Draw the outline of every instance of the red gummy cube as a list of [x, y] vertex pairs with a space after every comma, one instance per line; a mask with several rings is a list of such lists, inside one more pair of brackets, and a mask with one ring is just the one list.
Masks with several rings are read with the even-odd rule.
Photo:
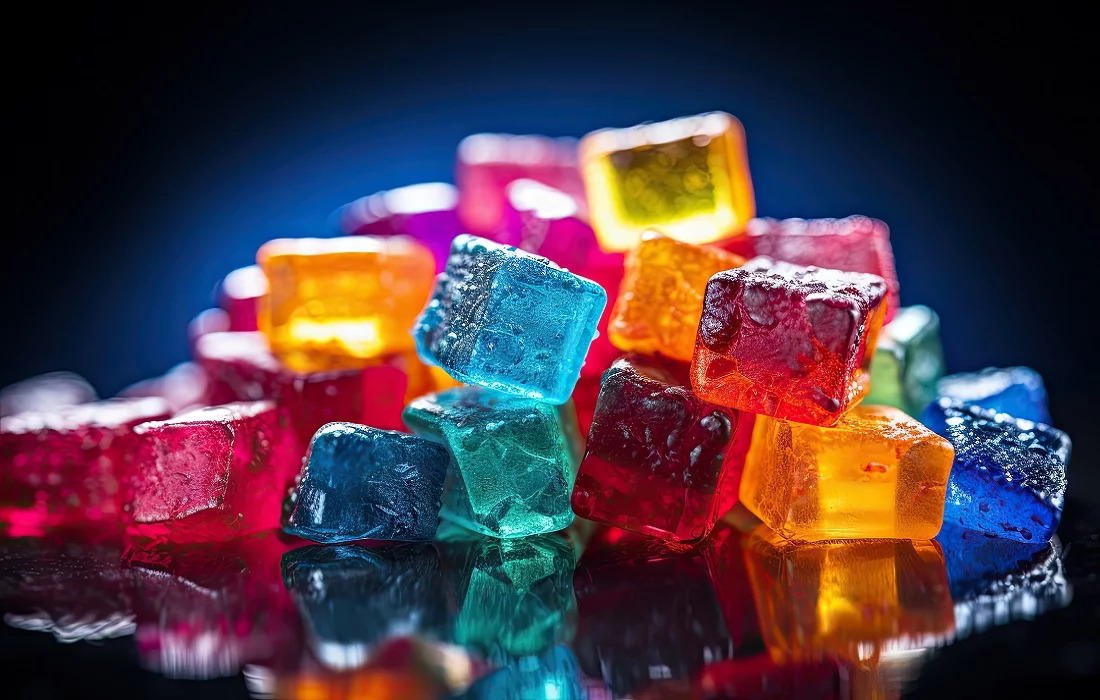
[[580, 202], [585, 202], [584, 186], [577, 164], [577, 142], [572, 139], [556, 139], [543, 136], [524, 136], [483, 133], [468, 136], [460, 143], [457, 154], [455, 178], [459, 192], [459, 215], [467, 233], [491, 238], [499, 232], [503, 221], [507, 186], [518, 179], [534, 180], [562, 191]]
[[900, 307], [899, 286], [889, 234], [889, 227], [882, 221], [864, 216], [851, 216], [841, 219], [786, 219], [758, 218], [750, 221], [743, 235], [729, 239], [728, 247], [748, 258], [763, 256], [798, 265], [874, 274], [884, 279], [887, 285], [889, 302], [884, 323], [889, 322]]
[[691, 367], [691, 383], [697, 395], [706, 400], [743, 411], [827, 427], [835, 424], [842, 414], [867, 395], [870, 385], [869, 367], [885, 314], [887, 286], [882, 278], [873, 275], [793, 265], [758, 256], [741, 267], [716, 273], [707, 284], [702, 317]]
[[237, 332], [257, 331], [257, 307], [259, 299], [268, 292], [268, 283], [263, 271], [258, 265], [250, 265], [233, 271], [224, 278], [219, 287], [218, 294], [218, 305], [228, 313], [228, 331]]
[[431, 390], [429, 371], [413, 357], [404, 355], [385, 358], [377, 364], [362, 369], [319, 373], [297, 374], [284, 367], [270, 351], [262, 333], [212, 333], [197, 341], [195, 352], [198, 362], [206, 372], [208, 383], [207, 403], [214, 405], [236, 401], [272, 399], [287, 409], [289, 418], [305, 446], [318, 428], [329, 422], [348, 421], [385, 429], [405, 429], [400, 417], [409, 392], [426, 393]]
[[719, 518], [736, 503], [741, 472], [751, 438], [753, 416], [703, 401], [687, 385], [687, 365], [629, 355], [617, 360], [605, 374], [588, 437], [587, 450], [576, 479], [572, 499], [573, 511], [581, 517], [674, 542], [695, 541], [707, 536]]
[[[506, 193], [503, 242], [545, 257], [569, 271], [593, 281], [602, 286], [610, 299], [617, 298], [624, 273], [624, 254], [620, 252], [606, 252], [600, 248], [593, 229], [583, 216], [581, 204], [574, 198], [561, 191], [532, 180], [520, 179], [508, 186]], [[582, 370], [582, 377], [592, 376], [599, 377], [622, 352], [610, 343], [607, 330], [613, 304], [606, 304], [597, 327], [599, 334], [589, 348]]]
[[244, 534], [279, 527], [283, 499], [300, 469], [303, 449], [282, 408], [264, 400], [202, 409], [162, 422], [146, 423], [134, 429], [140, 443], [124, 496], [124, 516], [128, 535], [140, 539], [177, 542], [206, 542], [223, 540]]
[[133, 459], [136, 446], [133, 429], [137, 424], [168, 417], [171, 408], [161, 398], [128, 398], [101, 401], [37, 412], [28, 412], [0, 418], [0, 522], [11, 526], [14, 535], [21, 530], [84, 524], [88, 522], [117, 521], [120, 508], [120, 482]]

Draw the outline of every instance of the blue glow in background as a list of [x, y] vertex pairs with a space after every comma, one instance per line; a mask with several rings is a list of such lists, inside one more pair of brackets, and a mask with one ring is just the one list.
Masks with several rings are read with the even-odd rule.
[[1073, 148], [1081, 118], [1067, 98], [1074, 85], [1056, 69], [1029, 78], [1034, 56], [1021, 48], [1026, 28], [893, 10], [765, 9], [731, 5], [683, 8], [637, 3], [619, 8], [561, 4], [488, 10], [471, 5], [221, 11], [193, 9], [166, 24], [149, 15], [100, 10], [64, 20], [81, 29], [79, 37], [50, 45], [61, 65], [27, 81], [14, 132], [18, 244], [4, 256], [3, 297], [7, 312], [0, 385], [55, 368], [77, 371], [105, 396], [187, 358], [186, 323], [213, 302], [212, 290], [226, 272], [252, 262], [257, 246], [275, 236], [327, 235], [326, 218], [339, 204], [378, 190], [430, 180], [451, 180], [455, 145], [477, 130], [565, 135], [718, 109], [738, 115], [747, 129], [751, 168], [760, 215], [819, 217], [862, 213], [890, 224], [904, 304], [925, 303], [940, 312], [950, 370], [1019, 364], [1034, 366], [1047, 380], [1055, 422], [1077, 440], [1072, 470], [1092, 480], [1092, 446], [1085, 434], [1093, 382], [1081, 306], [1088, 293], [1083, 167]]

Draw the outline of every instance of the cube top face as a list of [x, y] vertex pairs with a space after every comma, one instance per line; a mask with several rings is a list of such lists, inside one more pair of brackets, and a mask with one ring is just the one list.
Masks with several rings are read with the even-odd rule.
[[740, 487], [740, 501], [774, 530], [788, 538], [805, 541], [865, 538], [897, 538], [930, 539], [939, 531], [944, 517], [944, 502], [953, 455], [951, 444], [893, 407], [860, 405], [847, 412], [835, 427], [827, 428], [758, 416]]
[[282, 239], [263, 245], [257, 256], [270, 285], [270, 293], [261, 299], [258, 318], [260, 330], [267, 336], [273, 352], [291, 369], [303, 372], [358, 368], [371, 357], [412, 348], [408, 331], [430, 292], [436, 265], [429, 249], [405, 236], [385, 237], [356, 236], [328, 239]]
[[547, 257], [557, 264], [578, 274], [597, 278], [602, 268], [614, 266], [621, 268], [621, 256], [605, 252], [600, 248], [594, 232], [582, 213], [581, 203], [575, 198], [557, 189], [529, 179], [519, 179], [507, 187], [504, 220], [504, 241], [521, 249]]
[[1033, 369], [1026, 367], [997, 368], [991, 367], [979, 371], [954, 374], [942, 378], [937, 386], [939, 395], [1007, 414], [1021, 419], [1050, 423], [1050, 416], [1047, 406], [1047, 394], [1041, 376]]
[[436, 531], [444, 481], [450, 458], [443, 446], [416, 436], [349, 423], [336, 422], [321, 427], [312, 439], [293, 506], [284, 526], [289, 533], [320, 542], [338, 542], [365, 539], [412, 541], [432, 539]]
[[170, 413], [170, 408], [164, 399], [157, 397], [110, 399], [41, 411], [30, 411], [0, 418], [0, 433], [13, 435], [51, 431], [62, 434], [94, 428], [113, 430], [133, 426], [146, 421], [162, 418]]
[[995, 536], [1027, 542], [1048, 540], [1060, 521], [1066, 485], [1066, 467], [1071, 453], [1071, 441], [1065, 433], [1052, 427], [941, 397], [929, 407], [924, 415], [924, 422], [951, 441], [955, 449], [955, 460], [948, 489], [945, 519], [967, 528], [983, 531]]
[[446, 271], [438, 277], [434, 295], [416, 323], [414, 334], [419, 354], [427, 362], [438, 365], [457, 380], [511, 394], [558, 403], [566, 402], [577, 380], [606, 301], [606, 293], [598, 284], [557, 267], [545, 258], [476, 237], [464, 235], [455, 238]]
[[751, 255], [761, 255], [795, 264], [878, 275], [884, 279], [888, 287], [890, 307], [887, 312], [887, 322], [892, 319], [900, 305], [899, 288], [892, 249], [890, 243], [888, 226], [882, 221], [864, 216], [851, 216], [840, 219], [795, 219], [778, 220], [770, 218], [753, 219], [747, 226], [744, 239], [734, 243], [751, 249]]
[[572, 498], [573, 509], [579, 516], [670, 541], [694, 541], [706, 536], [736, 498], [736, 485], [751, 432], [751, 417], [702, 401], [683, 385], [687, 372], [666, 369], [646, 358], [628, 356], [617, 360], [605, 374], [587, 444], [587, 451], [576, 480]]
[[627, 254], [625, 276], [609, 322], [609, 335], [613, 344], [620, 349], [652, 355], [657, 353], [684, 362], [692, 361], [707, 282], [715, 273], [744, 265], [745, 260], [739, 256], [714, 247], [693, 245], [674, 240], [654, 231], [644, 233], [638, 246]]
[[943, 553], [934, 541], [884, 540], [837, 541], [798, 544], [788, 542], [762, 526], [749, 535], [744, 554], [766, 645], [773, 658], [788, 662], [817, 658], [826, 653], [859, 665], [874, 664], [879, 653], [888, 649], [920, 648], [943, 640], [954, 631], [954, 614]]
[[262, 269], [257, 265], [250, 265], [232, 271], [223, 279], [219, 289], [219, 295], [225, 300], [256, 300], [268, 292], [268, 283]]
[[447, 492], [444, 497], [444, 515], [471, 529], [498, 537], [516, 537], [562, 529], [572, 521], [569, 499], [575, 465], [558, 410], [547, 403], [483, 390], [477, 387], [462, 387], [414, 400], [404, 411], [405, 422], [416, 434], [445, 443], [453, 455], [457, 468], [448, 478]]
[[732, 115], [716, 112], [624, 129], [607, 129], [591, 133], [581, 140], [580, 156], [591, 220], [605, 250], [627, 250], [635, 246], [642, 231], [655, 227], [671, 237], [690, 243], [707, 243], [741, 231], [755, 212], [743, 127]]
[[8, 416], [31, 411], [43, 411], [95, 401], [97, 397], [95, 390], [83, 377], [71, 372], [60, 371], [47, 373], [22, 380], [8, 386], [0, 388], [0, 417]]
[[275, 375], [285, 371], [283, 365], [271, 354], [266, 336], [258, 332], [214, 332], [196, 339], [194, 353], [200, 364], [209, 365], [213, 363], [235, 364], [246, 365], [258, 372]]
[[871, 389], [866, 399], [868, 403], [896, 406], [911, 415], [918, 415], [936, 396], [938, 381], [945, 370], [938, 315], [925, 305], [900, 308], [893, 321], [883, 326], [871, 363]]
[[750, 412], [820, 425], [834, 425], [842, 413], [867, 394], [870, 384], [867, 372], [884, 318], [886, 285], [878, 276], [791, 265], [759, 256], [739, 268], [717, 273], [708, 281], [692, 367], [692, 385], [698, 395], [706, 400]]

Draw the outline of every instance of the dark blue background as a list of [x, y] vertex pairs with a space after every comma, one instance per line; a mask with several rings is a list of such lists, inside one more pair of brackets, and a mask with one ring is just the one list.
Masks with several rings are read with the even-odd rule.
[[0, 385], [41, 372], [66, 368], [87, 376], [104, 396], [187, 358], [185, 325], [212, 301], [212, 290], [224, 272], [251, 262], [256, 248], [270, 237], [325, 234], [325, 218], [339, 204], [374, 191], [421, 181], [450, 179], [455, 145], [467, 133], [492, 130], [567, 135], [715, 109], [734, 112], [747, 128], [752, 173], [761, 215], [820, 217], [862, 213], [885, 219], [891, 226], [904, 303], [925, 303], [940, 311], [951, 370], [1028, 363], [1047, 378], [1055, 421], [1077, 441], [1071, 481], [1083, 494], [1095, 474], [1089, 425], [1094, 373], [1087, 346], [1090, 309], [1087, 196], [1093, 189], [1084, 161], [1083, 44], [1073, 39], [1076, 19], [1029, 14], [976, 17], [926, 5], [921, 12], [854, 5], [835, 10], [743, 4], [513, 5], [493, 10], [471, 4], [405, 3], [380, 9], [310, 3], [292, 9], [245, 3], [230, 10], [191, 6], [164, 20], [154, 10], [45, 12], [22, 27], [37, 48], [21, 60], [12, 169], [17, 185], [0, 283], [6, 310]]

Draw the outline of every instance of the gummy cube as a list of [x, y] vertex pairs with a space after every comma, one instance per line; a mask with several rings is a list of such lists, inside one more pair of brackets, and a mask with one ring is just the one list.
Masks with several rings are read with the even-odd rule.
[[120, 484], [129, 470], [137, 447], [133, 432], [135, 426], [146, 421], [167, 418], [171, 409], [162, 398], [114, 399], [0, 417], [0, 524], [7, 523], [17, 535], [19, 530], [82, 524], [88, 521], [116, 522], [120, 511]]
[[331, 423], [318, 430], [312, 440], [298, 484], [292, 497], [285, 527], [287, 533], [318, 542], [342, 542], [363, 539], [409, 541], [430, 540], [436, 533], [445, 477], [448, 470], [449, 456], [445, 448], [428, 440], [406, 434], [347, 423]]
[[179, 543], [216, 541], [278, 527], [282, 500], [301, 464], [301, 446], [284, 410], [267, 400], [200, 409], [165, 421], [145, 423], [135, 428], [140, 444], [124, 495], [124, 517], [128, 534], [134, 539]]
[[72, 372], [51, 372], [45, 374], [29, 378], [0, 389], [0, 417], [18, 414], [29, 411], [47, 411], [66, 406], [88, 403], [97, 400], [96, 392], [86, 379]]
[[954, 628], [953, 608], [943, 555], [935, 541], [926, 540], [870, 540], [797, 543], [786, 541], [763, 526], [750, 534], [744, 553], [765, 644], [773, 660], [782, 663], [813, 661], [831, 655], [864, 669], [875, 668], [882, 652], [926, 647], [950, 639]]
[[561, 191], [583, 204], [584, 188], [577, 165], [577, 141], [570, 138], [551, 138], [543, 136], [481, 133], [468, 136], [458, 146], [455, 177], [459, 193], [459, 214], [466, 231], [484, 237], [493, 238], [500, 233], [505, 215], [507, 186], [517, 180], [526, 179], [535, 181]]
[[568, 542], [558, 534], [546, 534], [523, 538], [501, 540], [469, 533], [440, 544], [449, 567], [453, 568], [451, 597], [459, 603], [459, 610], [454, 631], [454, 642], [488, 659], [506, 659], [540, 654], [559, 643], [569, 641], [576, 630], [576, 601], [573, 589], [575, 555]]
[[312, 546], [294, 550], [284, 555], [281, 568], [286, 587], [293, 594], [306, 625], [309, 645], [315, 657], [328, 669], [344, 670], [363, 666], [381, 643], [396, 633], [444, 637], [449, 623], [445, 596], [442, 589], [439, 559], [431, 544], [364, 547], [356, 545]]
[[1049, 424], [1051, 420], [1047, 395], [1042, 378], [1035, 370], [1027, 367], [995, 368], [991, 367], [980, 371], [955, 374], [942, 378], [938, 385], [938, 395], [1010, 415], [1016, 418]]
[[496, 537], [520, 537], [563, 529], [574, 519], [569, 501], [576, 465], [562, 413], [550, 404], [470, 387], [462, 387], [416, 399], [404, 411], [404, 421], [415, 434], [444, 443], [454, 456], [454, 468], [448, 473], [442, 516], [470, 529]]
[[[624, 272], [624, 257], [622, 253], [604, 251], [600, 248], [594, 232], [582, 215], [581, 204], [561, 191], [531, 180], [514, 181], [507, 189], [504, 218], [505, 242], [528, 252], [543, 256], [559, 266], [599, 284], [610, 298], [617, 297]], [[582, 370], [582, 376], [600, 376], [621, 353], [609, 342], [608, 327], [612, 307], [606, 304], [597, 327], [598, 334], [588, 351]]]
[[868, 370], [883, 320], [886, 287], [881, 278], [864, 274], [795, 266], [760, 256], [739, 268], [716, 273], [707, 284], [701, 321], [692, 364], [692, 386], [701, 399], [758, 414], [824, 426], [834, 425], [844, 413], [869, 392]]
[[432, 252], [438, 272], [444, 270], [452, 239], [464, 231], [458, 219], [458, 190], [452, 184], [435, 182], [417, 184], [390, 190], [363, 197], [341, 207], [334, 215], [339, 231], [345, 235], [361, 235], [384, 236], [406, 235], [420, 242]]
[[290, 422], [297, 429], [303, 448], [321, 426], [334, 421], [348, 421], [385, 429], [402, 429], [400, 413], [407, 400], [432, 390], [436, 385], [428, 369], [410, 352], [378, 358], [362, 369], [324, 372], [296, 373], [285, 367], [269, 351], [266, 340], [261, 333], [210, 333], [196, 342], [195, 357], [208, 376], [207, 403], [215, 405], [242, 400], [272, 399], [287, 409]]
[[606, 303], [606, 292], [596, 283], [559, 268], [544, 258], [465, 234], [454, 240], [446, 271], [438, 277], [433, 297], [416, 323], [414, 332], [418, 353], [428, 363], [438, 365], [457, 380], [521, 396], [540, 399], [558, 404], [566, 402], [579, 376], [586, 353], [595, 336], [598, 320]]
[[605, 129], [588, 134], [580, 143], [580, 160], [592, 224], [605, 250], [627, 250], [635, 246], [642, 232], [653, 227], [676, 240], [699, 244], [740, 233], [756, 212], [742, 124], [730, 114], [715, 112], [623, 129]]
[[258, 251], [257, 260], [268, 280], [271, 291], [259, 300], [258, 327], [268, 338], [272, 350], [292, 371], [305, 372], [361, 368], [375, 357], [412, 348], [408, 331], [430, 294], [435, 265], [430, 250], [410, 238], [402, 236], [387, 237], [353, 236], [328, 239], [281, 239], [268, 242]]
[[899, 287], [889, 235], [889, 228], [884, 222], [864, 216], [851, 216], [841, 219], [784, 219], [760, 218], [751, 220], [746, 227], [744, 235], [730, 239], [727, 244], [729, 249], [747, 257], [766, 256], [792, 264], [873, 274], [883, 278], [888, 288], [888, 307], [885, 320], [889, 322], [900, 308]]
[[[159, 397], [166, 401], [172, 415], [208, 405], [206, 401], [208, 390], [208, 378], [202, 367], [192, 362], [183, 362], [174, 366], [162, 376], [142, 380], [123, 389], [117, 396], [126, 398]], [[226, 403], [232, 400], [227, 400], [216, 403]]]
[[944, 520], [962, 527], [1021, 542], [1045, 542], [1053, 535], [1060, 521], [1066, 485], [1066, 472], [1071, 450], [1071, 441], [1065, 433], [1045, 424], [1037, 423], [941, 397], [926, 409], [921, 421], [954, 444], [955, 456], [947, 490]]
[[740, 485], [740, 501], [765, 523], [785, 537], [805, 541], [864, 538], [899, 538], [928, 539], [936, 535], [944, 519], [943, 505], [953, 454], [950, 443], [893, 407], [860, 405], [843, 415], [835, 427], [827, 428], [758, 416]]
[[654, 231], [648, 231], [642, 235], [639, 245], [627, 254], [626, 265], [627, 271], [613, 310], [609, 328], [610, 341], [620, 349], [652, 355], [658, 353], [682, 362], [691, 362], [694, 350], [708, 281], [716, 273], [741, 266], [746, 262], [743, 258], [714, 247], [693, 245], [674, 240]]
[[218, 297], [219, 306], [227, 312], [229, 320], [228, 332], [249, 332], [258, 331], [257, 318], [259, 301], [268, 291], [268, 283], [263, 271], [258, 265], [251, 265], [233, 271], [224, 278], [219, 286]]
[[694, 541], [707, 536], [718, 519], [736, 503], [739, 477], [752, 434], [753, 416], [702, 401], [687, 386], [687, 366], [628, 356], [617, 360], [604, 375], [603, 385], [572, 497], [573, 511], [581, 517], [673, 541]]
[[871, 363], [871, 389], [865, 401], [870, 404], [892, 405], [912, 415], [918, 415], [937, 395], [936, 385], [944, 370], [944, 361], [940, 333], [939, 317], [933, 310], [925, 306], [901, 307], [894, 320], [883, 326]]
[[597, 696], [587, 695], [581, 684], [580, 674], [576, 659], [567, 646], [559, 645], [539, 655], [519, 659], [499, 669], [474, 683], [463, 696], [467, 700], [497, 700], [503, 698], [512, 698], [518, 700], [586, 700]]

